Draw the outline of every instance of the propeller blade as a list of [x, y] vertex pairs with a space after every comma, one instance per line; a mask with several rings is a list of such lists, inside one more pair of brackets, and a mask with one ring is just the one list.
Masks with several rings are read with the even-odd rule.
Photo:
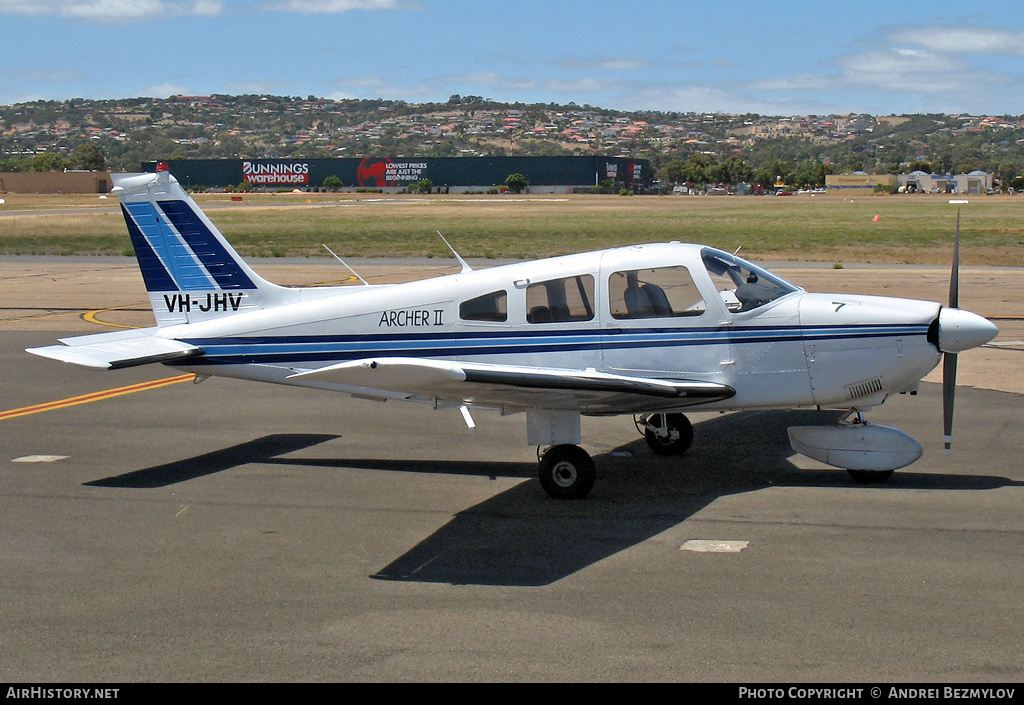
[[[956, 382], [957, 357], [955, 353], [944, 353], [943, 358], [943, 406], [944, 428], [944, 443], [946, 456], [951, 454], [952, 431]], [[949, 308], [959, 308], [959, 261], [961, 208], [958, 206], [953, 256], [951, 269], [949, 295]]]
[[957, 355], [953, 353], [946, 353], [943, 357], [943, 406], [944, 428], [944, 442], [946, 455], [951, 455], [952, 427], [953, 423], [954, 401], [956, 385]]

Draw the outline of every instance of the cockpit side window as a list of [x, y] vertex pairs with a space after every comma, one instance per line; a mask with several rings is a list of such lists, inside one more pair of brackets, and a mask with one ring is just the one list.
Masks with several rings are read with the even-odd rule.
[[593, 306], [595, 281], [593, 276], [585, 274], [532, 284], [527, 288], [526, 297], [527, 320], [531, 323], [571, 322], [592, 320], [594, 316]]
[[482, 295], [466, 301], [460, 304], [459, 313], [461, 319], [472, 321], [503, 322], [507, 321], [507, 291], [501, 290]]
[[618, 319], [635, 319], [692, 316], [701, 315], [707, 308], [688, 270], [680, 266], [614, 272], [609, 278], [609, 304], [612, 317]]
[[728, 253], [710, 248], [705, 248], [702, 253], [704, 263], [727, 308], [734, 313], [743, 312], [755, 309], [790, 293], [801, 290], [799, 288], [764, 269]]

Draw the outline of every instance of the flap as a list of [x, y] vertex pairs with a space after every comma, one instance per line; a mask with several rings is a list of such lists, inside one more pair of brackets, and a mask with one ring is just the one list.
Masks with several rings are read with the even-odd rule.
[[734, 397], [735, 391], [727, 385], [693, 380], [671, 380], [623, 376], [592, 371], [442, 361], [418, 358], [373, 358], [342, 363], [293, 375], [288, 379], [324, 382], [360, 388], [381, 390], [481, 406], [503, 406], [525, 408], [577, 409], [594, 413], [628, 413], [633, 411], [680, 407]]

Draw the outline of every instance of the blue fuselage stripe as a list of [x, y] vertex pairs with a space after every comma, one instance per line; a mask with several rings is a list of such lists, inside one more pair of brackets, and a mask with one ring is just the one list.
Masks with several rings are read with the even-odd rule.
[[204, 356], [188, 360], [188, 366], [249, 363], [284, 364], [351, 360], [377, 356], [404, 357], [441, 357], [491, 355], [517, 355], [562, 352], [578, 352], [598, 349], [613, 350], [710, 345], [736, 345], [789, 342], [801, 343], [834, 340], [897, 338], [927, 335], [928, 325], [865, 325], [861, 326], [758, 327], [730, 329], [622, 329], [477, 333], [455, 332], [428, 334], [250, 337], [184, 339], [203, 350]]

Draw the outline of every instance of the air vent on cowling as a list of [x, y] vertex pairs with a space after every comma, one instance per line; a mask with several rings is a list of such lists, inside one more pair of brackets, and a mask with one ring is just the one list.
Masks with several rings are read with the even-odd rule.
[[855, 399], [880, 392], [883, 388], [882, 378], [876, 378], [869, 380], [846, 386], [850, 399]]

